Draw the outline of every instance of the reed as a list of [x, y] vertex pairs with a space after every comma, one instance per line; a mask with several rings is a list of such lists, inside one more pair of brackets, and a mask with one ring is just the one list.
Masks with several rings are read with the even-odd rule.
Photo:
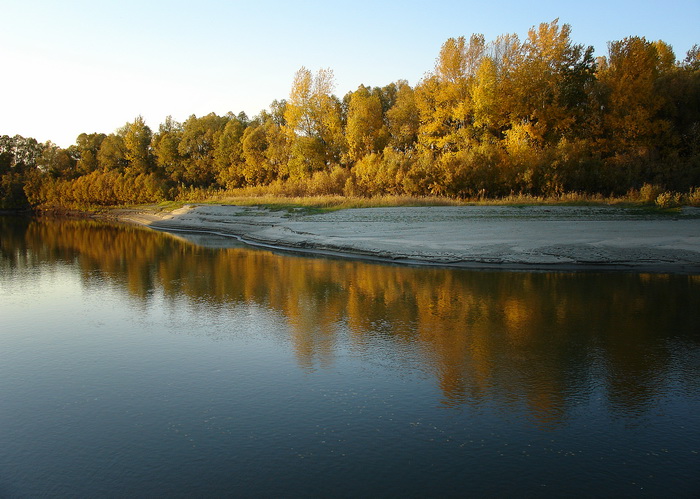
[[338, 194], [293, 195], [282, 193], [279, 186], [263, 186], [226, 190], [200, 189], [184, 192], [174, 201], [164, 202], [157, 206], [161, 210], [173, 210], [188, 203], [207, 204], [227, 204], [245, 206], [265, 206], [277, 209], [303, 208], [311, 210], [328, 211], [355, 208], [430, 206], [525, 206], [529, 205], [594, 206], [604, 205], [637, 207], [654, 210], [677, 209], [682, 206], [700, 206], [700, 188], [693, 188], [687, 193], [667, 191], [657, 186], [644, 184], [639, 190], [631, 190], [622, 196], [607, 196], [577, 192], [570, 192], [547, 196], [541, 196], [524, 193], [512, 193], [506, 196], [494, 198], [480, 197], [461, 199], [439, 196], [383, 195], [371, 196], [344, 195]]

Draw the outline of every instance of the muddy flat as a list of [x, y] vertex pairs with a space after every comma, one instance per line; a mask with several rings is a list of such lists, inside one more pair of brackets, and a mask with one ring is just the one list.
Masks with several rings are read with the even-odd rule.
[[[251, 244], [295, 251], [387, 260], [403, 263], [483, 268], [546, 270], [624, 270], [700, 274], [700, 208], [686, 208], [677, 213], [664, 214], [617, 207], [528, 206], [524, 207], [500, 206], [420, 207], [365, 208], [311, 214], [308, 210], [273, 210], [265, 208], [222, 205], [189, 205], [171, 213], [126, 212], [120, 218], [157, 229], [182, 234], [216, 234]], [[220, 237], [218, 244], [227, 244]]]

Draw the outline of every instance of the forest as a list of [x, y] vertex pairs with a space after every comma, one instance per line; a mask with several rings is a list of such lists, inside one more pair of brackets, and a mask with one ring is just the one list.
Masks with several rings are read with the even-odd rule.
[[433, 69], [414, 87], [402, 79], [381, 87], [361, 86], [341, 97], [336, 96], [333, 70], [300, 68], [294, 75], [289, 95], [250, 119], [245, 113], [193, 115], [181, 123], [168, 116], [156, 131], [148, 127], [141, 115], [112, 133], [82, 133], [68, 149], [20, 136], [0, 135], [0, 209], [75, 209], [176, 200], [196, 201], [218, 196], [258, 193], [286, 196], [336, 195], [366, 197], [390, 195], [433, 196], [466, 200], [503, 198], [514, 194], [553, 197], [569, 194], [623, 196], [635, 193], [646, 200], [700, 205], [700, 47], [696, 44], [681, 60], [667, 43], [634, 36], [608, 43], [607, 56], [594, 58], [594, 47], [572, 43], [570, 26], [556, 20], [531, 28], [524, 40], [510, 33], [487, 42], [481, 34], [448, 39], [440, 49]]

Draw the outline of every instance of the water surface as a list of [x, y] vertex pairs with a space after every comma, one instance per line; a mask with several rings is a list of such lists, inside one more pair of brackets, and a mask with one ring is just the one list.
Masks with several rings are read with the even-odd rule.
[[283, 255], [244, 247], [212, 248], [149, 230], [87, 221], [0, 219], [0, 496], [345, 496], [543, 496], [698, 495], [700, 486], [700, 290], [699, 276], [622, 273], [483, 272], [397, 266]]

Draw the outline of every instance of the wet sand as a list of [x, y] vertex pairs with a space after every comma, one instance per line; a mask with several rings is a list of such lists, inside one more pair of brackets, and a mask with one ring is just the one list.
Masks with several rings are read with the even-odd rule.
[[[700, 274], [700, 208], [685, 208], [679, 213], [670, 215], [649, 213], [640, 210], [603, 206], [598, 207], [538, 206], [521, 207], [499, 206], [363, 208], [311, 214], [305, 210], [273, 210], [265, 208], [222, 205], [189, 205], [169, 213], [125, 211], [117, 215], [122, 220], [177, 234], [217, 234], [253, 245], [301, 252], [390, 261], [398, 263], [521, 270], [627, 270], [641, 272]], [[217, 244], [226, 245], [226, 239], [219, 238]]]

